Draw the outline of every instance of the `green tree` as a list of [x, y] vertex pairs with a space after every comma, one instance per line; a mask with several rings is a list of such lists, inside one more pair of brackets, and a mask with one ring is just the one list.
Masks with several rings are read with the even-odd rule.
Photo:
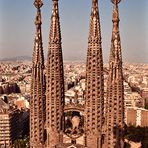
[[13, 142], [12, 148], [27, 148], [29, 144], [29, 139], [30, 138], [26, 137], [23, 139], [18, 139]]
[[148, 148], [148, 128], [144, 128], [144, 137], [142, 141], [142, 148]]
[[130, 126], [126, 128], [125, 134], [125, 138], [129, 140], [130, 141], [137, 142], [141, 142], [142, 146], [142, 148], [148, 148], [148, 127], [141, 127], [137, 126], [139, 127]]
[[148, 104], [145, 104], [145, 109], [148, 109]]
[[124, 148], [131, 148], [131, 145], [130, 144], [125, 142]]

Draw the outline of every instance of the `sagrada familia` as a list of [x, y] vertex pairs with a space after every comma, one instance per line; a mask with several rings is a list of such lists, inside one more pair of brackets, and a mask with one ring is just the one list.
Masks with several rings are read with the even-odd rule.
[[[83, 129], [78, 132], [79, 127], [77, 129], [73, 129], [73, 132], [66, 133], [65, 108], [65, 99], [63, 61], [61, 39], [60, 22], [59, 15], [58, 0], [52, 0], [52, 11], [50, 28], [47, 64], [46, 67], [44, 63], [43, 44], [42, 46], [41, 14], [42, 0], [35, 0], [34, 5], [36, 7], [37, 11], [35, 23], [36, 27], [36, 31], [34, 43], [34, 48], [32, 62], [32, 79], [31, 88], [30, 111], [30, 148], [124, 148], [124, 96], [122, 64], [121, 45], [119, 29], [119, 20], [118, 3], [122, 0], [111, 0], [113, 4], [113, 9], [112, 22], [113, 24], [111, 42], [107, 87], [107, 96], [106, 101], [104, 98], [104, 87], [103, 64], [101, 40], [101, 32], [98, 5], [98, 0], [92, 0], [92, 6], [90, 18], [89, 34], [88, 39], [87, 60], [86, 65], [85, 92], [84, 96], [85, 102], [83, 113], [84, 120], [83, 125]], [[81, 136], [83, 139], [83, 144], [77, 143], [77, 137]], [[64, 135], [67, 135], [71, 140], [71, 142], [64, 142]], [[79, 108], [76, 103], [74, 106], [70, 105], [73, 109], [79, 111]], [[71, 111], [71, 107], [67, 107], [67, 111]], [[79, 133], [79, 136], [76, 135]]]

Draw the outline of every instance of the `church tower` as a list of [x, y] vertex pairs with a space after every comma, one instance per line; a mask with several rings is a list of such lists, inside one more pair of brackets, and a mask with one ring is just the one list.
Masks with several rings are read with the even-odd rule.
[[113, 23], [112, 35], [111, 44], [110, 56], [109, 67], [109, 75], [107, 85], [107, 89], [106, 114], [107, 127], [106, 136], [106, 147], [109, 148], [123, 148], [124, 146], [124, 133], [123, 135], [124, 127], [124, 93], [123, 80], [122, 63], [121, 46], [119, 30], [119, 22], [118, 3], [122, 0], [112, 0], [113, 5], [114, 4], [112, 21]]
[[47, 60], [47, 76], [46, 95], [46, 121], [47, 141], [47, 147], [49, 148], [56, 147], [54, 146], [62, 142], [62, 136], [64, 128], [64, 116], [63, 112], [64, 104], [64, 80], [63, 63], [62, 50], [61, 39], [60, 24], [59, 19], [58, 0], [52, 0], [52, 12], [50, 28], [49, 39], [48, 59]]
[[86, 80], [85, 99], [85, 133], [86, 135], [85, 140], [85, 145], [89, 148], [101, 148], [101, 137], [102, 133], [101, 131], [104, 120], [103, 114], [104, 112], [104, 86], [103, 67], [102, 51], [101, 40], [101, 35], [100, 22], [98, 6], [98, 0], [92, 0], [92, 7], [90, 19], [90, 24], [88, 42], [87, 58], [86, 73]]
[[42, 6], [43, 5], [42, 0], [35, 0], [34, 5], [37, 9], [36, 22], [35, 20], [36, 30], [34, 45], [34, 48], [32, 62], [32, 75], [31, 90], [30, 109], [30, 148], [43, 148], [44, 146], [44, 131], [45, 113], [45, 90], [44, 63], [44, 58], [43, 51], [42, 42], [41, 23], [42, 25], [41, 18], [41, 13], [40, 9]]

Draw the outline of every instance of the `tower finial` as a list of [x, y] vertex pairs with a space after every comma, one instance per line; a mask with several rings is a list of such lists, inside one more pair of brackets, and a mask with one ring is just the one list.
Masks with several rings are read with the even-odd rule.
[[44, 66], [44, 58], [43, 54], [42, 39], [41, 24], [42, 24], [41, 17], [41, 12], [40, 8], [41, 8], [43, 4], [42, 0], [34, 0], [34, 5], [37, 9], [36, 17], [35, 22], [36, 28], [35, 43], [34, 47], [33, 60], [34, 63], [38, 63], [41, 62]]
[[34, 2], [34, 6], [38, 9], [40, 9], [41, 8], [43, 4], [42, 0], [35, 0]]
[[97, 10], [98, 12], [98, 0], [92, 0], [92, 13], [96, 13]]
[[120, 22], [119, 16], [118, 7], [118, 3], [122, 2], [120, 1], [122, 0], [112, 0], [110, 1], [114, 4], [113, 15], [112, 20], [114, 24], [113, 26], [115, 26], [112, 28], [118, 28], [119, 20]]
[[111, 0], [112, 3], [116, 5], [122, 1], [120, 0]]
[[[92, 0], [92, 3], [94, 4], [98, 4], [98, 0]], [[91, 6], [93, 7], [93, 5]]]

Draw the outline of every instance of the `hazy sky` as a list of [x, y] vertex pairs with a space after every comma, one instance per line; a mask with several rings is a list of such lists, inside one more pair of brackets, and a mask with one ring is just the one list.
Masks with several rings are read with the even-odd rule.
[[[35, 27], [34, 22], [36, 13], [36, 9], [33, 5], [33, 0], [0, 0], [0, 58], [7, 57], [21, 56], [22, 55], [32, 56], [34, 35], [35, 31]], [[123, 58], [124, 62], [148, 63], [148, 0], [122, 0], [119, 5], [120, 19], [120, 31], [122, 47], [123, 54]], [[89, 28], [89, 20], [91, 8], [91, 0], [59, 0], [60, 19], [61, 25], [62, 41], [64, 60], [77, 60], [86, 59], [87, 47], [88, 34]], [[109, 54], [111, 41], [112, 21], [112, 3], [108, 0], [99, 0], [99, 6], [101, 25], [102, 38], [102, 42], [104, 61], [107, 62]], [[51, 0], [43, 0], [44, 4], [42, 8], [42, 25], [43, 37], [44, 53], [47, 54], [48, 48], [48, 38], [50, 21], [51, 11]], [[47, 56], [45, 54], [45, 59]]]

